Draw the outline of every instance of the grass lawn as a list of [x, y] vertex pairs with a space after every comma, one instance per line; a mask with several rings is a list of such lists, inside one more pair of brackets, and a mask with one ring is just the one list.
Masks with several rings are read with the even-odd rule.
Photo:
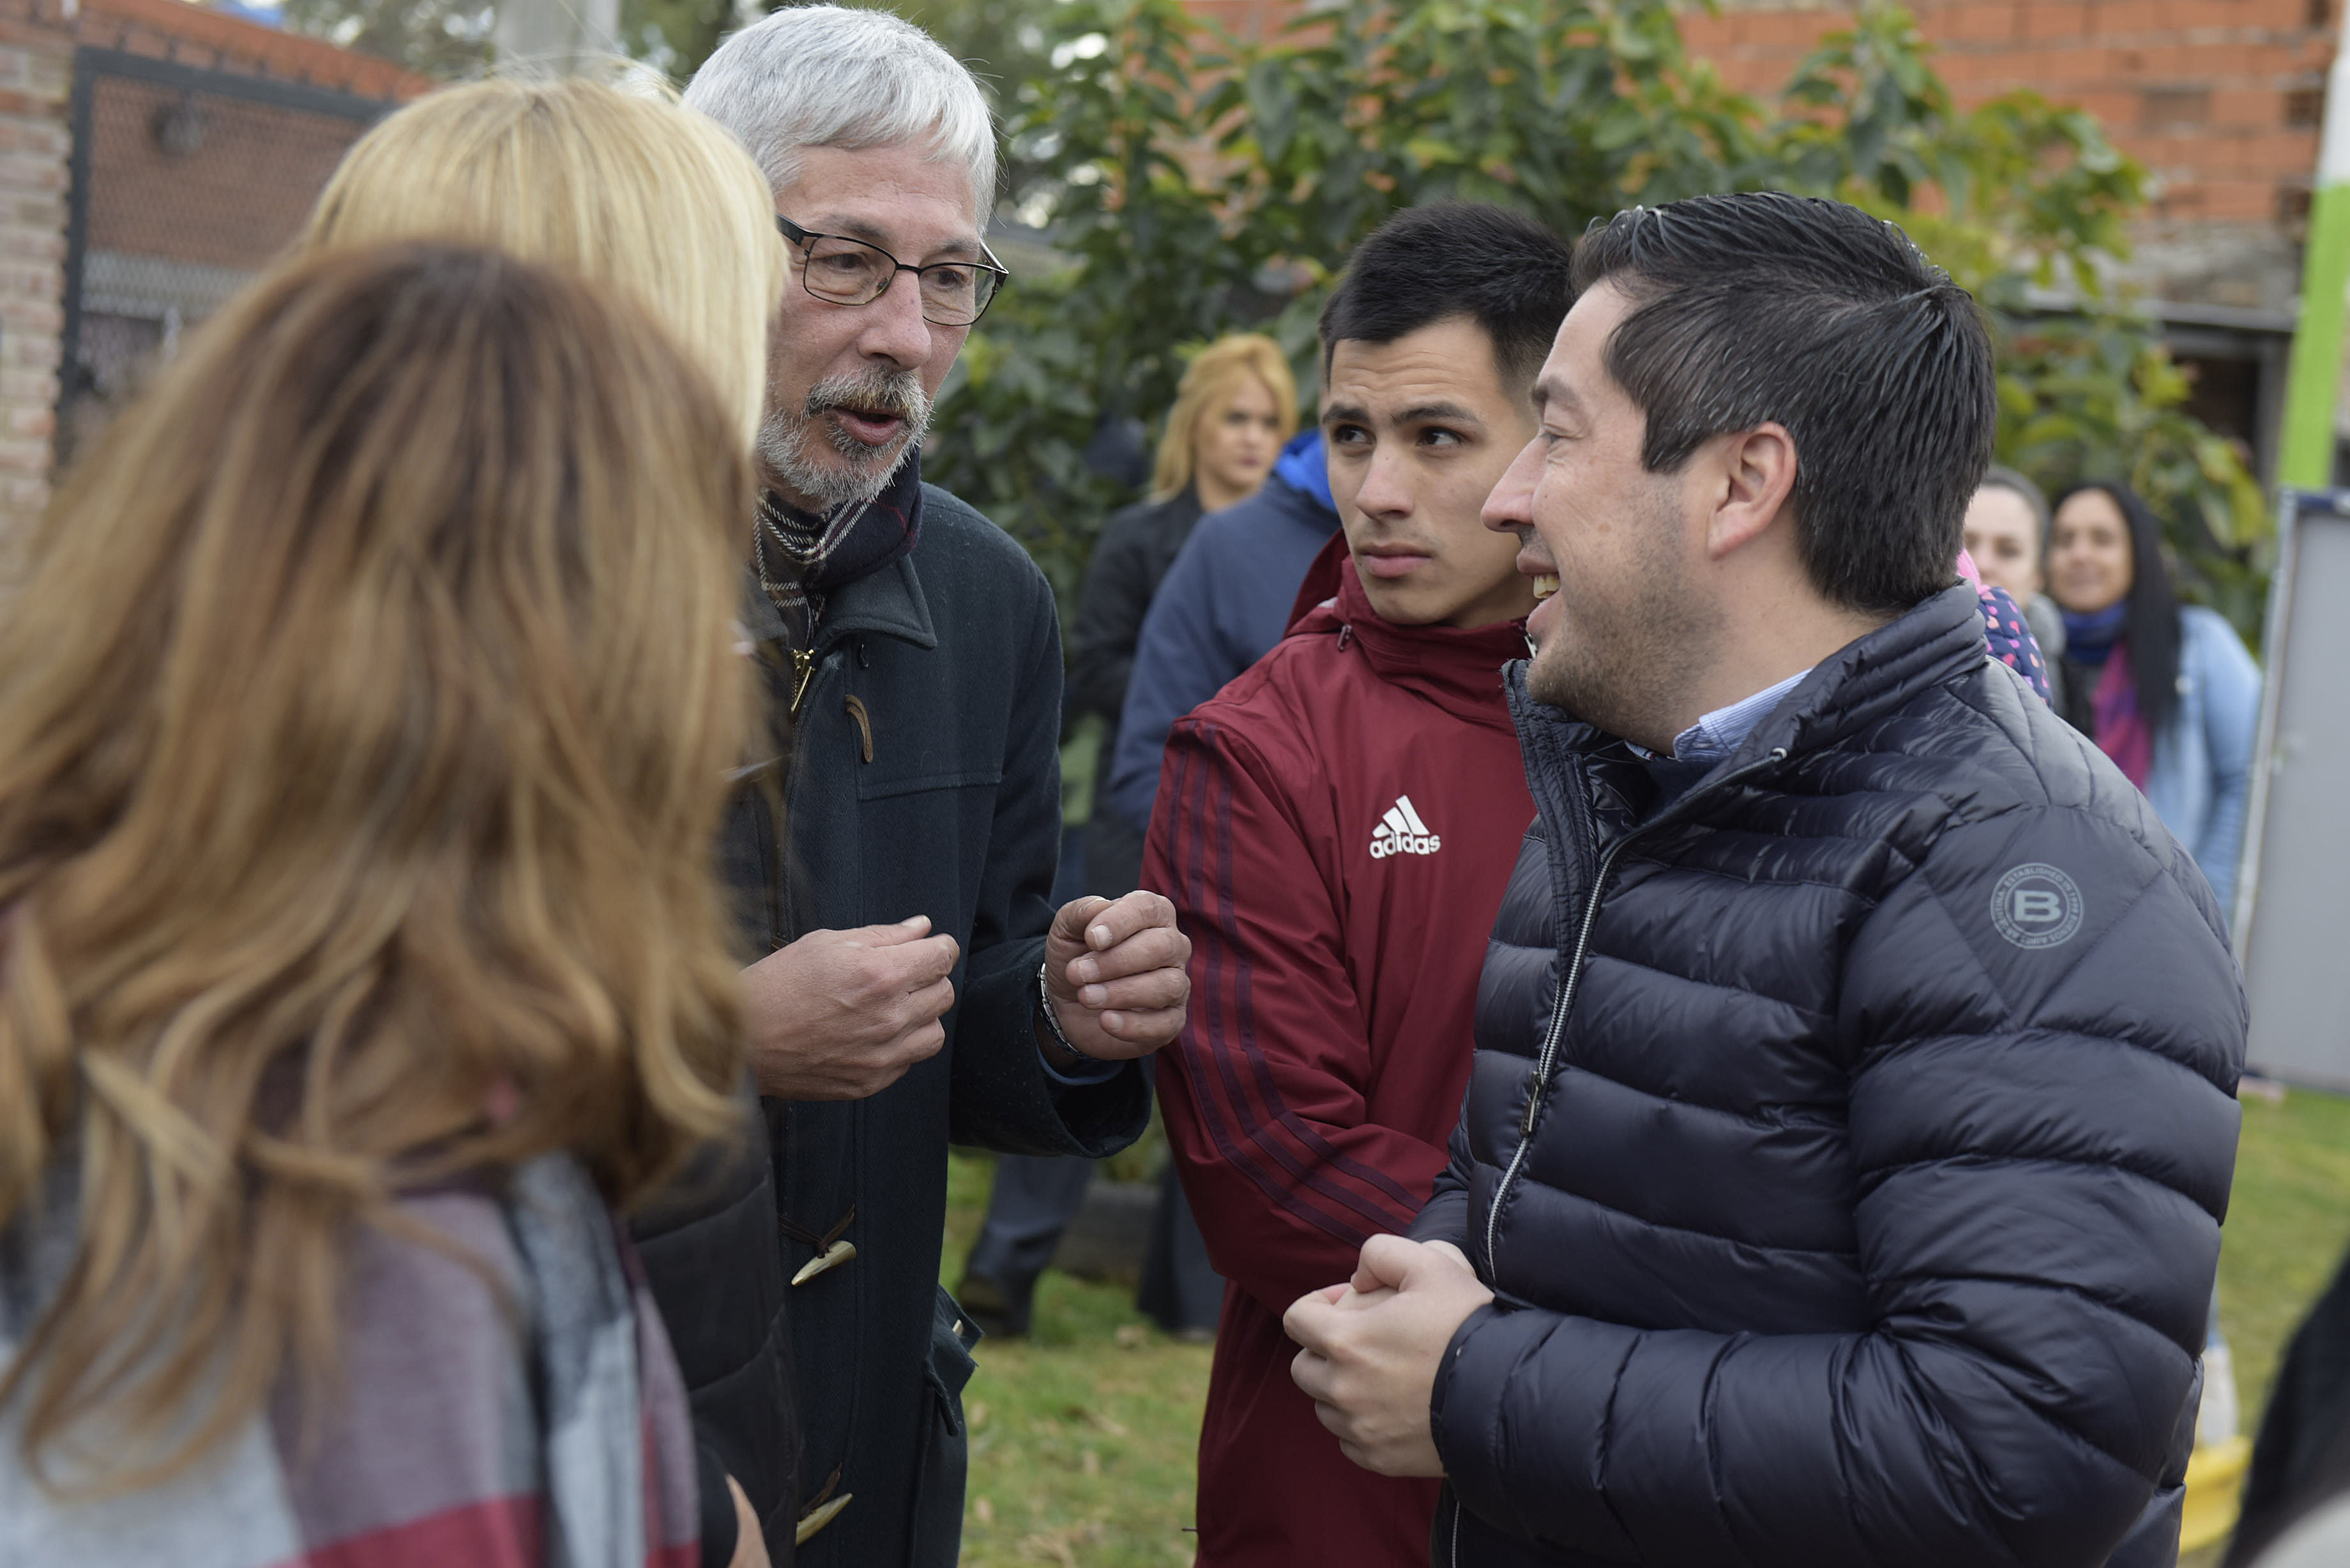
[[2350, 1099], [2292, 1090], [2280, 1104], [2250, 1095], [2243, 1100], [2243, 1127], [2220, 1263], [2220, 1317], [2234, 1356], [2247, 1433], [2254, 1432], [2286, 1340], [2338, 1264], [2350, 1240]]
[[[982, 1343], [975, 1354], [979, 1368], [963, 1394], [972, 1449], [962, 1563], [973, 1568], [1042, 1563], [1075, 1568], [1167, 1568], [1191, 1563], [1195, 1449], [1208, 1379], [1211, 1349], [1172, 1342], [1134, 1309], [1132, 1288], [1087, 1282], [1051, 1270], [1040, 1284], [1030, 1339]], [[991, 1158], [957, 1150], [951, 1164], [949, 1223], [941, 1277], [952, 1289], [983, 1211], [993, 1167]]]
[[[1133, 1310], [1131, 1290], [1048, 1272], [1040, 1289], [1032, 1339], [978, 1347], [979, 1370], [964, 1395], [972, 1446], [962, 1563], [979, 1568], [1040, 1563], [1073, 1568], [1164, 1568], [1191, 1562], [1194, 1449], [1208, 1376], [1209, 1349], [1170, 1342]], [[2247, 1431], [2254, 1431], [2286, 1339], [2350, 1242], [2350, 1100], [2295, 1091], [2280, 1103], [2247, 1098], [2239, 1164], [2220, 1266], [2222, 1323], [2234, 1352]], [[993, 1164], [987, 1157], [956, 1151], [942, 1277], [951, 1289], [984, 1207]]]

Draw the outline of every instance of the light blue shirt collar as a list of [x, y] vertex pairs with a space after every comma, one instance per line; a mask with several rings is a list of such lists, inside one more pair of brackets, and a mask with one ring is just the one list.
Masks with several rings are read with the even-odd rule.
[[1675, 738], [1671, 754], [1674, 760], [1716, 762], [1733, 754], [1753, 729], [1811, 672], [1808, 669], [1736, 702], [1706, 713]]

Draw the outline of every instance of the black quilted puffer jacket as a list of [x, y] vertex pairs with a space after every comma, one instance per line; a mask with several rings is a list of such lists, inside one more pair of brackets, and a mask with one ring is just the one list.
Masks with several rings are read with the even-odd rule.
[[2209, 885], [2124, 776], [1985, 651], [1974, 590], [1956, 587], [1825, 660], [1725, 762], [1676, 798], [1627, 747], [1528, 699], [1518, 665], [1509, 686], [1539, 814], [1499, 917], [1476, 1011], [1477, 1054], [1451, 1167], [1413, 1234], [1459, 1243], [1497, 1295], [1451, 1343], [1433, 1393], [1434, 1434], [1451, 1481], [1433, 1542], [1438, 1563], [1918, 1568], [2137, 1568], [2173, 1562], [2198, 1369], [2235, 1148], [2246, 1014]]

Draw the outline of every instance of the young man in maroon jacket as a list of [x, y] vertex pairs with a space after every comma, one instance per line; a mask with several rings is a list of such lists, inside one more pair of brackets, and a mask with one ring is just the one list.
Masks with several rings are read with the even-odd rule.
[[1201, 1568], [1424, 1563], [1439, 1484], [1377, 1476], [1348, 1462], [1291, 1378], [1282, 1314], [1303, 1293], [1349, 1272], [1367, 1236], [1407, 1229], [1443, 1166], [1470, 1065], [1472, 1004], [1492, 919], [1533, 812], [1499, 671], [1523, 653], [1534, 588], [1514, 570], [1515, 540], [1482, 526], [1484, 498], [1536, 428], [1530, 387], [1569, 301], [1570, 247], [1529, 220], [1495, 207], [1452, 205], [1404, 212], [1364, 242], [1321, 318], [1329, 473], [1344, 531], [1309, 574], [1289, 636], [1261, 661], [1172, 729], [1149, 836], [1145, 885], [1170, 895], [1192, 943], [1191, 1017], [1159, 1080], [1174, 1156], [1215, 1265], [1228, 1281], [1201, 1440], [1198, 1502]]

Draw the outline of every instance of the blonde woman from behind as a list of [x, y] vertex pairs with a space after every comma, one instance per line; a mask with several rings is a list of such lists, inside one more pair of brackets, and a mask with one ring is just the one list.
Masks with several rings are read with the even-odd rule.
[[[727, 131], [672, 101], [631, 96], [588, 80], [492, 81], [445, 89], [400, 109], [357, 143], [321, 196], [299, 244], [307, 250], [424, 236], [455, 236], [560, 266], [633, 298], [650, 311], [726, 390], [751, 441], [764, 393], [768, 328], [787, 280], [788, 259], [764, 176]], [[635, 1220], [636, 1238], [693, 1399], [701, 1466], [702, 1561], [713, 1568], [731, 1563], [746, 1516], [756, 1519], [775, 1555], [787, 1558], [795, 1516], [796, 1438], [789, 1396], [776, 1214], [765, 1126], [746, 1092], [736, 1141]], [[754, 508], [747, 503], [739, 518], [737, 560], [747, 559]], [[723, 1266], [730, 1289], [712, 1292], [706, 1282]]]
[[765, 390], [767, 332], [788, 279], [789, 253], [776, 229], [771, 194], [754, 162], [723, 130], [671, 100], [631, 95], [584, 78], [534, 82], [494, 79], [445, 89], [411, 103], [378, 125], [354, 145], [324, 190], [296, 245], [297, 252], [391, 241], [442, 238], [480, 244], [567, 270], [629, 296], [653, 315], [749, 422], [746, 443], [754, 433]]
[[484, 249], [435, 244], [325, 254], [263, 282], [209, 325], [83, 463], [27, 541], [0, 636], [0, 1563], [244, 1567], [326, 1560], [488, 1568], [681, 1568], [696, 1560], [694, 1456], [684, 1389], [615, 1219], [732, 1126], [741, 1008], [708, 852], [752, 710], [733, 634], [736, 523], [751, 496], [743, 388], [724, 397], [641, 311], [559, 274]]

